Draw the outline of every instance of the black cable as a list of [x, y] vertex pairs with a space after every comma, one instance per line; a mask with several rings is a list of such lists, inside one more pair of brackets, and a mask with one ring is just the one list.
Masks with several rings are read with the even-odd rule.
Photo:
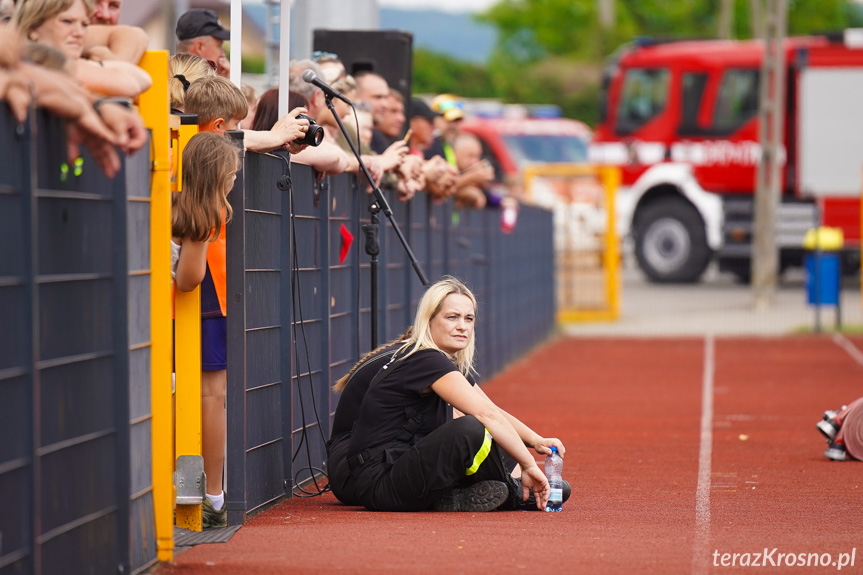
[[[289, 212], [292, 240], [291, 275], [292, 307], [294, 318], [292, 325], [292, 331], [294, 343], [294, 357], [297, 368], [297, 386], [303, 424], [299, 443], [291, 458], [292, 463], [297, 460], [301, 447], [305, 444], [308, 467], [298, 469], [294, 475], [292, 490], [296, 489], [305, 494], [304, 497], [321, 495], [330, 489], [328, 483], [323, 487], [319, 486], [315, 470], [326, 476], [325, 471], [312, 465], [310, 443], [307, 437], [307, 429], [305, 409], [303, 398], [301, 373], [299, 358], [297, 351], [297, 323], [299, 322], [305, 351], [309, 385], [312, 390], [312, 403], [314, 410], [315, 418], [322, 440], [326, 442], [317, 408], [311, 375], [311, 362], [302, 313], [302, 303], [299, 285], [299, 262], [297, 246], [296, 224], [292, 181], [289, 177], [284, 184], [287, 189], [289, 200]], [[298, 477], [303, 470], [309, 472], [316, 488], [317, 492], [309, 492], [299, 486]], [[268, 156], [279, 158], [284, 162], [289, 174], [291, 169], [288, 160], [281, 156], [267, 153]]]
[[292, 458], [292, 462], [296, 461], [301, 447], [305, 443], [308, 468], [298, 469], [294, 476], [294, 488], [304, 493], [309, 493], [300, 487], [297, 479], [300, 472], [305, 470], [309, 471], [318, 495], [323, 494], [327, 489], [328, 485], [322, 488], [319, 484], [314, 472], [316, 468], [312, 465], [310, 443], [307, 436], [307, 428], [305, 410], [303, 399], [302, 382], [299, 358], [297, 351], [297, 326], [299, 322], [305, 352], [309, 386], [312, 391], [312, 403], [319, 432], [324, 443], [326, 442], [317, 408], [311, 375], [311, 362], [302, 313], [302, 304], [299, 273], [299, 259], [298, 254], [293, 189], [291, 184], [289, 195], [289, 205], [291, 222], [292, 244], [292, 261], [291, 280], [292, 292], [296, 296], [292, 298], [292, 305], [294, 313], [293, 331], [295, 360], [297, 368], [297, 384], [303, 424], [300, 441]]
[[[361, 273], [358, 261], [357, 272], [356, 309], [357, 310], [356, 325], [357, 334], [360, 334], [361, 320], [360, 316], [361, 302], [361, 288], [360, 290]], [[352, 103], [351, 108], [354, 113], [357, 140], [356, 143], [357, 150], [360, 150], [359, 127], [356, 109]], [[354, 196], [359, 198], [363, 195], [359, 194], [362, 170], [358, 170], [356, 180], [356, 188]], [[356, 340], [356, 344], [357, 362], [361, 354], [361, 345], [359, 335]], [[350, 138], [350, 134], [346, 134], [346, 137]], [[359, 200], [357, 206], [359, 209]]]

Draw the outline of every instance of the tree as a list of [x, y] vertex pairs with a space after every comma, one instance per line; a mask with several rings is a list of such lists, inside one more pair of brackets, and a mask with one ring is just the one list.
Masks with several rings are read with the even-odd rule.
[[[501, 0], [476, 18], [497, 27], [498, 42], [486, 66], [475, 65], [423, 50], [416, 50], [414, 56], [414, 88], [416, 92], [458, 94], [463, 96], [499, 98], [506, 102], [560, 105], [566, 115], [594, 124], [598, 110], [600, 72], [606, 58], [621, 46], [639, 36], [662, 38], [714, 38], [719, 33], [721, 13], [730, 11], [731, 37], [739, 39], [754, 38], [751, 0]], [[789, 0], [788, 35], [801, 35], [836, 31], [848, 27], [863, 26], [863, 7], [853, 0]], [[599, 25], [601, 2], [613, 2], [613, 26], [609, 29]]]
[[413, 53], [413, 68], [412, 91], [419, 93], [451, 93], [466, 97], [498, 97], [485, 66], [466, 62], [444, 55], [421, 49], [416, 49]]

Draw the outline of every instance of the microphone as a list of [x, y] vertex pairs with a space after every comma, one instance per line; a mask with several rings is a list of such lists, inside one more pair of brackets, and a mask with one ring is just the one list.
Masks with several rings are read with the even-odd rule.
[[302, 74], [302, 79], [306, 82], [315, 85], [325, 93], [328, 97], [340, 99], [347, 104], [352, 106], [351, 101], [329, 85], [316, 76], [316, 74], [310, 69], [306, 69]]

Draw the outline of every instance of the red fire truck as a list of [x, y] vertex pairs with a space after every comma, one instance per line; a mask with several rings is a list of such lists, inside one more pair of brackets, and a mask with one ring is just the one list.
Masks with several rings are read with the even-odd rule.
[[[601, 115], [590, 150], [591, 161], [621, 166], [622, 184], [616, 199], [618, 231], [634, 249], [640, 267], [653, 282], [697, 282], [712, 258], [717, 258], [721, 270], [731, 271], [744, 280], [749, 278], [756, 171], [762, 153], [759, 143], [759, 78], [764, 49], [762, 41], [713, 41], [639, 42], [618, 52], [604, 71]], [[783, 47], [787, 86], [785, 102], [783, 182], [777, 214], [777, 240], [782, 268], [801, 264], [805, 230], [822, 225], [843, 229], [848, 265], [859, 265], [860, 227], [860, 200], [863, 171], [863, 48], [855, 46], [853, 30], [837, 36], [789, 37]]]

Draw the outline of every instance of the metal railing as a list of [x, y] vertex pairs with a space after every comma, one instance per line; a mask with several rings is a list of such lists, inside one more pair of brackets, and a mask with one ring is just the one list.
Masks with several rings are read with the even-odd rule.
[[[81, 166], [69, 168], [62, 121], [37, 111], [22, 128], [3, 107], [0, 114], [0, 285], [0, 449], [0, 568], [40, 574], [85, 568], [95, 572], [142, 572], [158, 560], [170, 560], [173, 552], [174, 450], [171, 424], [170, 143], [166, 82], [153, 73], [154, 87], [140, 97], [139, 106], [151, 133], [151, 148], [124, 160], [122, 172], [112, 180], [104, 178], [86, 152]], [[371, 346], [368, 256], [363, 252], [361, 225], [368, 222], [368, 197], [350, 174], [318, 180], [310, 168], [288, 163], [287, 155], [246, 153], [232, 194], [234, 218], [228, 226], [228, 381], [227, 508], [231, 525], [285, 496], [326, 469], [325, 441], [338, 398], [330, 388]], [[422, 194], [408, 203], [391, 202], [396, 218], [431, 281], [450, 273], [466, 281], [478, 296], [478, 370], [485, 379], [546, 338], [554, 328], [554, 258], [551, 212], [523, 206], [514, 232], [503, 234], [497, 210], [461, 211]], [[379, 342], [395, 337], [406, 329], [423, 289], [387, 223], [380, 225]], [[167, 70], [167, 53], [148, 53], [141, 64]], [[342, 262], [343, 228], [355, 237]]]

